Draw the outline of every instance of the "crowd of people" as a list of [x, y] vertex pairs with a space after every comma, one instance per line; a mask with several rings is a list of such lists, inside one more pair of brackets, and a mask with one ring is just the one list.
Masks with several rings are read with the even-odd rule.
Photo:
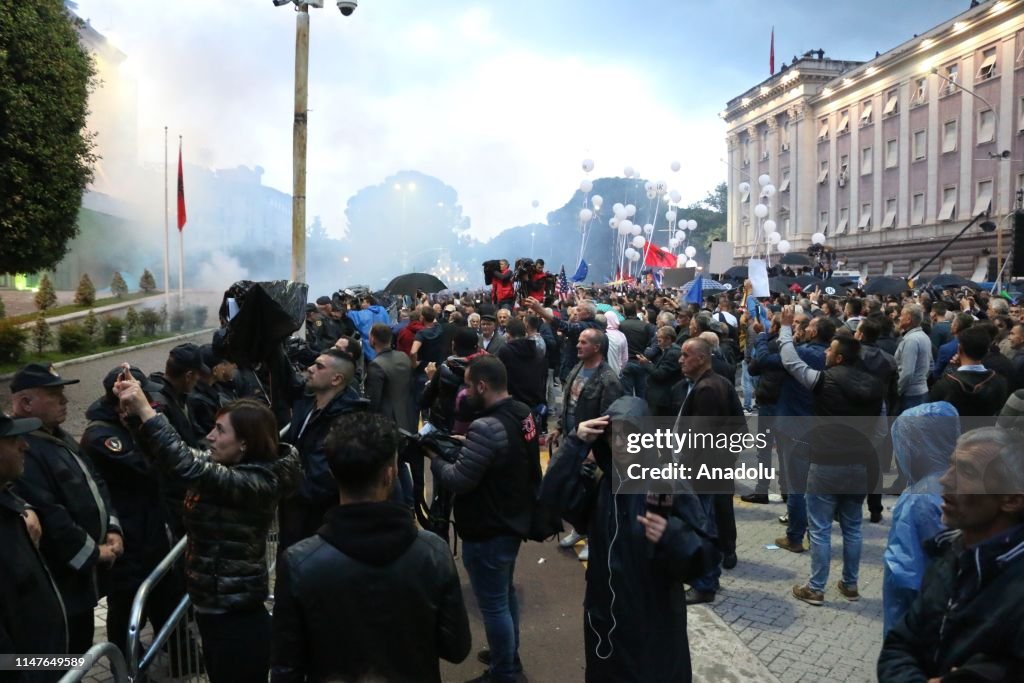
[[[83, 653], [93, 644], [95, 606], [106, 595], [108, 639], [126, 651], [129, 609], [140, 584], [180, 538], [188, 537], [184, 567], [158, 586], [145, 616], [158, 629], [187, 591], [195, 608], [204, 661], [177, 664], [205, 671], [211, 681], [441, 681], [439, 659], [461, 663], [471, 651], [469, 623], [455, 561], [446, 540], [420, 527], [415, 514], [439, 489], [450, 493], [465, 573], [482, 616], [488, 646], [476, 653], [485, 669], [475, 681], [524, 681], [531, 653], [521, 651], [515, 568], [522, 542], [553, 535], [552, 516], [573, 526], [560, 542], [566, 549], [585, 540], [588, 563], [583, 611], [587, 681], [691, 680], [685, 605], [715, 602], [722, 573], [738, 566], [734, 484], [671, 494], [624, 494], [615, 489], [613, 423], [643, 424], [644, 418], [728, 419], [774, 435], [754, 457], [781, 474], [752, 481], [743, 502], [785, 505], [778, 548], [811, 555], [806, 579], [781, 598], [819, 607], [833, 597], [829, 585], [832, 525], [842, 528], [842, 573], [833, 588], [841, 600], [858, 601], [862, 520], [882, 521], [882, 495], [897, 495], [884, 560], [884, 644], [877, 664], [879, 680], [1024, 680], [1024, 328], [1020, 309], [1003, 298], [955, 291], [910, 293], [901, 297], [794, 295], [753, 296], [749, 281], [720, 296], [688, 302], [678, 290], [577, 288], [571, 297], [552, 297], [541, 263], [534, 286], [514, 284], [508, 261], [495, 262], [490, 292], [416, 296], [390, 313], [371, 296], [348, 300], [324, 296], [306, 308], [306, 338], [292, 358], [302, 367], [272, 388], [259, 369], [236, 365], [213, 345], [182, 344], [171, 350], [161, 372], [118, 364], [104, 378], [80, 440], [64, 431], [69, 379], [43, 364], [27, 364], [11, 381], [11, 416], [0, 415], [0, 653]], [[273, 616], [266, 609], [270, 577], [266, 541], [276, 517], [280, 534]], [[411, 439], [433, 430], [453, 436], [455, 453], [407, 447]], [[691, 464], [735, 465], [736, 453], [711, 449], [682, 454]], [[834, 419], [856, 417], [881, 426], [859, 439]], [[55, 680], [53, 672], [25, 673], [20, 680]], [[824, 420], [811, 432], [800, 431], [801, 417]], [[898, 478], [884, 490], [881, 477], [894, 468]], [[543, 472], [541, 446], [554, 454]], [[169, 647], [188, 649], [182, 634]]]

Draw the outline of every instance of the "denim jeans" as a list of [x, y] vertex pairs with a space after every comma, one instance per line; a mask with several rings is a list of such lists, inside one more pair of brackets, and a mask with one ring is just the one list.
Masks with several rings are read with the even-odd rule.
[[622, 369], [620, 376], [623, 392], [625, 396], [635, 396], [642, 399], [646, 397], [646, 388], [648, 375], [645, 367], [635, 360], [629, 359]]
[[831, 556], [831, 532], [834, 515], [838, 512], [843, 538], [843, 562], [842, 581], [848, 587], [853, 588], [857, 586], [862, 545], [862, 524], [865, 493], [841, 493], [845, 491], [863, 489], [865, 483], [857, 484], [853, 482], [866, 482], [866, 467], [862, 465], [844, 465], [840, 466], [811, 464], [809, 469], [806, 502], [810, 525], [811, 551], [811, 575], [808, 585], [814, 591], [823, 592], [828, 581]]
[[742, 370], [741, 381], [743, 396], [743, 408], [748, 411], [752, 409], [754, 398], [754, 391], [757, 385], [758, 378], [750, 375], [748, 369], [748, 364], [745, 359], [742, 363]]
[[787, 511], [789, 519], [786, 534], [791, 543], [802, 545], [804, 536], [808, 529], [808, 512], [805, 497], [807, 487], [809, 462], [807, 458], [808, 454], [808, 446], [805, 442], [791, 441], [785, 451], [786, 465], [786, 474], [788, 478]]
[[[697, 496], [707, 518], [707, 531], [718, 538], [718, 547], [722, 555], [736, 553], [735, 520], [731, 520], [733, 531], [729, 539], [730, 533], [728, 527], [730, 523], [729, 519], [719, 519], [721, 513], [729, 514], [724, 505], [726, 498], [731, 506], [732, 496], [728, 494], [698, 494]], [[722, 573], [721, 562], [706, 574], [691, 582], [692, 589], [702, 592], [715, 593], [720, 589], [719, 579]], [[722, 528], [718, 528], [721, 522]]]
[[[772, 453], [773, 445], [776, 445], [779, 454], [780, 466], [781, 464], [781, 451], [778, 447], [778, 434], [776, 426], [775, 413], [777, 408], [776, 404], [760, 404], [758, 408], [757, 429], [761, 434], [766, 434], [766, 447], [757, 449], [757, 462], [764, 467], [766, 471], [772, 467]], [[758, 480], [753, 491], [757, 494], [768, 494], [772, 479], [766, 477]]]
[[928, 402], [928, 393], [902, 396], [900, 400], [900, 411], [901, 413], [911, 408], [922, 404]]
[[515, 681], [520, 670], [518, 653], [519, 641], [519, 608], [513, 581], [515, 565], [521, 542], [518, 537], [500, 536], [484, 541], [463, 541], [463, 562], [481, 613], [491, 656], [489, 672], [492, 681]]

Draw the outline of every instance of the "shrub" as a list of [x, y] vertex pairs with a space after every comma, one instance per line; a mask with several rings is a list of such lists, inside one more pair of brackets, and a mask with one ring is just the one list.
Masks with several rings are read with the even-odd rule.
[[124, 319], [125, 329], [125, 333], [128, 339], [132, 339], [138, 336], [141, 331], [140, 317], [134, 306], [129, 306]]
[[100, 324], [93, 310], [90, 309], [82, 324], [83, 329], [88, 336], [91, 342], [98, 339], [100, 328]]
[[208, 309], [204, 306], [195, 306], [192, 311], [192, 321], [193, 319], [195, 329], [201, 329], [205, 327], [208, 316]]
[[63, 353], [78, 353], [88, 350], [92, 345], [92, 339], [82, 324], [74, 323], [68, 323], [63, 325], [59, 328], [57, 333], [59, 350]]
[[55, 306], [57, 302], [57, 298], [56, 293], [48, 275], [44, 274], [40, 281], [39, 286], [34, 298], [35, 304], [38, 310], [44, 311]]
[[37, 318], [32, 330], [32, 347], [38, 355], [42, 355], [46, 350], [53, 343], [54, 337], [53, 333], [44, 315], [40, 313]]
[[178, 307], [170, 316], [170, 331], [175, 332], [180, 332], [184, 329], [186, 317], [184, 310]]
[[85, 307], [94, 305], [96, 297], [96, 289], [87, 273], [81, 276], [74, 300], [76, 305]]
[[119, 299], [121, 299], [129, 293], [127, 285], [120, 272], [114, 272], [110, 286], [112, 294]]
[[104, 319], [102, 330], [102, 340], [104, 345], [111, 346], [120, 345], [125, 326], [123, 320], [117, 317], [112, 316]]
[[161, 324], [161, 317], [159, 313], [153, 309], [146, 308], [139, 315], [139, 321], [144, 336], [149, 337], [157, 336], [157, 329]]
[[0, 363], [20, 363], [24, 356], [25, 348], [25, 344], [28, 338], [28, 333], [24, 330], [6, 321], [0, 321]]
[[147, 269], [145, 269], [139, 281], [139, 288], [142, 292], [149, 293], [154, 292], [157, 288], [155, 280], [151, 272]]
[[5, 305], [2, 298], [0, 298], [0, 319], [6, 318], [6, 314]]

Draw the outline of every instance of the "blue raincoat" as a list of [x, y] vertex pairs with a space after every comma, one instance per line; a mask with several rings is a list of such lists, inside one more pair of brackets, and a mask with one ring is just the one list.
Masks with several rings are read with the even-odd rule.
[[944, 529], [941, 520], [941, 487], [938, 480], [946, 470], [960, 432], [960, 422], [957, 410], [946, 401], [923, 404], [907, 410], [894, 420], [892, 427], [893, 449], [901, 470], [908, 474], [908, 486], [892, 509], [892, 524], [883, 558], [884, 570], [883, 587], [884, 635], [903, 617], [919, 592], [929, 560], [922, 545]]
[[392, 322], [386, 308], [379, 305], [371, 305], [367, 309], [347, 312], [347, 316], [359, 332], [362, 340], [362, 350], [367, 363], [373, 360], [376, 354], [369, 342], [371, 325], [379, 322], [390, 326]]

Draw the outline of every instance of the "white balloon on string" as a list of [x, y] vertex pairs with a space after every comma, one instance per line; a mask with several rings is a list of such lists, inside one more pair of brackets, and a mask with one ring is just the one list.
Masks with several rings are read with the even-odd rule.
[[629, 220], [624, 218], [620, 218], [619, 221], [620, 229], [624, 227], [627, 231], [631, 231], [633, 227], [633, 223]]
[[686, 237], [686, 232], [682, 230], [678, 230], [675, 234], [675, 238], [680, 242], [685, 241]]
[[634, 169], [630, 166], [626, 166], [624, 169], [624, 176], [627, 178], [632, 178], [634, 175]]
[[677, 212], [674, 210], [668, 210], [665, 215], [666, 220], [671, 224], [675, 223], [677, 216]]
[[821, 232], [817, 232], [812, 235], [811, 240], [813, 244], [818, 245], [824, 244], [826, 240], [826, 236]]
[[763, 226], [766, 233], [770, 233], [775, 231], [777, 226], [775, 221], [769, 219], [764, 222]]
[[613, 217], [609, 219], [609, 226], [613, 229], [617, 229], [619, 226], [619, 219], [613, 216]]
[[780, 233], [774, 231], [767, 234], [767, 240], [770, 244], [775, 245], [781, 241], [781, 237]]
[[657, 192], [653, 190], [649, 190], [648, 192], [647, 190], [647, 198], [652, 200], [656, 198], [657, 196]]
[[590, 200], [592, 205], [595, 210], [600, 210], [603, 204], [603, 197], [599, 195], [593, 195]]
[[675, 160], [671, 162], [670, 167], [673, 172], [677, 172], [680, 170], [681, 166], [680, 162]]
[[785, 254], [789, 252], [791, 248], [790, 242], [786, 240], [781, 240], [776, 247], [781, 254]]
[[678, 247], [679, 245], [679, 240], [674, 237], [671, 237], [668, 242], [670, 249], [674, 249]]
[[681, 195], [678, 191], [674, 190], [669, 193], [670, 200], [677, 205], [681, 200]]
[[631, 244], [634, 248], [639, 249], [643, 248], [646, 243], [645, 237], [639, 235], [632, 238]]
[[532, 203], [532, 207], [534, 208], [538, 208], [539, 206], [539, 201], [537, 200], [533, 200]]
[[580, 184], [580, 190], [585, 194], [591, 192], [593, 188], [593, 182], [588, 179], [583, 179]]
[[695, 230], [697, 227], [697, 221], [691, 219], [687, 221], [687, 229], [691, 231]]
[[592, 171], [594, 167], [594, 163], [592, 159], [587, 158], [582, 161], [582, 169], [588, 173]]
[[684, 267], [687, 262], [687, 258], [684, 253], [677, 256], [677, 267]]
[[684, 252], [688, 257], [692, 259], [696, 254], [696, 250], [695, 247], [691, 246], [687, 246]]
[[592, 210], [587, 208], [582, 208], [579, 213], [579, 219], [581, 223], [587, 223], [593, 218], [593, 214]]
[[769, 211], [767, 206], [759, 203], [754, 208], [754, 213], [757, 218], [764, 218], [768, 215]]
[[741, 193], [748, 193], [750, 190], [750, 184], [747, 182], [741, 182], [738, 187]]
[[623, 221], [619, 221], [617, 228], [618, 233], [620, 236], [624, 236], [629, 235], [631, 231], [630, 227], [623, 225]]
[[771, 178], [768, 174], [761, 174], [758, 179], [758, 183], [762, 188], [772, 183]]
[[627, 217], [632, 218], [636, 213], [636, 206], [632, 204], [627, 204], [625, 207]]
[[635, 236], [636, 235], [640, 235], [642, 231], [642, 230], [641, 226], [634, 224], [633, 225], [631, 229], [631, 234]]
[[685, 267], [691, 268], [695, 268], [697, 267], [697, 263], [695, 260], [691, 259], [686, 262]]

